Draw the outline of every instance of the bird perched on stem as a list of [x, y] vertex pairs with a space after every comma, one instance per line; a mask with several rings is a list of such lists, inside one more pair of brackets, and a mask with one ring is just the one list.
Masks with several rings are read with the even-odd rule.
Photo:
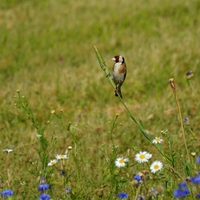
[[120, 55], [117, 55], [115, 56], [110, 60], [113, 60], [115, 62], [113, 66], [112, 76], [111, 76], [116, 86], [115, 95], [116, 96], [118, 96], [118, 93], [122, 99], [121, 87], [123, 83], [125, 80], [127, 72], [126, 65], [124, 57]]

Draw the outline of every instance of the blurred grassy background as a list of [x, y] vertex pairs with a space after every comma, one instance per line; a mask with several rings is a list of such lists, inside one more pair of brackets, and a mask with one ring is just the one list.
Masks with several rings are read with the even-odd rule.
[[[200, 20], [199, 16], [200, 4], [199, 0], [176, 0], [172, 1], [166, 0], [145, 0], [135, 1], [127, 0], [95, 1], [87, 0], [83, 1], [63, 0], [1, 0], [0, 7], [0, 47], [1, 51], [0, 58], [0, 110], [0, 128], [1, 132], [0, 141], [1, 148], [13, 147], [12, 162], [5, 163], [5, 168], [2, 172], [2, 179], [8, 179], [7, 165], [13, 169], [9, 171], [9, 176], [13, 177], [8, 184], [19, 183], [28, 180], [26, 168], [31, 168], [30, 160], [37, 160], [38, 155], [34, 152], [37, 147], [37, 139], [34, 135], [35, 131], [28, 118], [22, 110], [16, 109], [14, 97], [19, 89], [29, 103], [37, 120], [44, 124], [50, 119], [50, 123], [47, 127], [46, 132], [47, 138], [51, 139], [53, 134], [58, 139], [56, 152], [52, 152], [52, 157], [57, 153], [62, 153], [72, 141], [50, 113], [54, 109], [58, 113], [62, 110], [65, 124], [72, 122], [77, 128], [78, 147], [80, 155], [80, 163], [84, 164], [82, 173], [89, 172], [87, 179], [94, 180], [100, 172], [93, 169], [94, 163], [97, 169], [101, 166], [102, 159], [100, 149], [104, 145], [109, 145], [108, 133], [110, 129], [109, 121], [114, 120], [115, 114], [119, 113], [119, 125], [115, 130], [115, 141], [120, 147], [121, 154], [136, 145], [144, 149], [148, 144], [125, 112], [123, 107], [115, 97], [114, 92], [99, 67], [93, 48], [95, 44], [106, 61], [107, 66], [111, 69], [113, 64], [110, 60], [116, 53], [125, 56], [128, 68], [127, 78], [122, 88], [122, 92], [125, 101], [137, 118], [142, 120], [151, 134], [155, 135], [164, 129], [168, 129], [173, 135], [178, 135], [180, 129], [175, 101], [168, 82], [169, 78], [173, 77], [177, 85], [179, 99], [184, 118], [189, 116], [193, 130], [199, 137], [200, 101], [199, 77], [200, 73]], [[185, 75], [188, 70], [193, 70], [194, 76], [191, 87], [189, 86]], [[190, 151], [196, 151], [199, 144], [195, 143], [190, 146]], [[4, 162], [4, 155], [0, 153], [1, 161]], [[102, 185], [100, 177], [96, 184]]]

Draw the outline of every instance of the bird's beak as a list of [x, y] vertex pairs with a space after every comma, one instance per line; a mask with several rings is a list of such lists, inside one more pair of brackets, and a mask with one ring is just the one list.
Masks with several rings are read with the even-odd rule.
[[111, 60], [114, 61], [116, 60], [114, 56]]

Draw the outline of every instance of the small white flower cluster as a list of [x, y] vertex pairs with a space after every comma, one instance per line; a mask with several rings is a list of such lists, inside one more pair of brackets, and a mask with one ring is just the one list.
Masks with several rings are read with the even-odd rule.
[[[152, 154], [151, 154], [146, 151], [141, 151], [135, 155], [135, 160], [140, 163], [144, 163], [149, 161], [149, 160], [152, 156]], [[150, 166], [150, 169], [152, 173], [156, 173], [156, 172], [161, 170], [163, 167], [163, 166], [162, 162], [158, 161], [154, 161]], [[115, 160], [115, 163], [116, 167], [121, 168], [121, 167], [125, 167], [127, 162], [129, 162], [129, 159], [127, 158], [120, 157]]]
[[54, 165], [60, 160], [68, 159], [68, 156], [66, 155], [58, 155], [57, 153], [56, 158], [56, 159], [51, 160], [48, 164], [48, 166], [53, 166]]
[[[135, 155], [135, 160], [140, 163], [148, 162], [148, 161], [152, 156], [153, 155], [145, 151], [141, 152], [143, 151], [139, 152], [139, 153]], [[162, 162], [158, 161], [155, 161], [150, 165], [150, 169], [152, 173], [156, 173], [157, 171], [161, 170], [163, 166]]]

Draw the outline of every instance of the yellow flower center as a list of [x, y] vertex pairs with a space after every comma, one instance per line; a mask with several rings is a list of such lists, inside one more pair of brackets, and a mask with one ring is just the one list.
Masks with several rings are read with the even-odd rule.
[[156, 141], [159, 142], [160, 142], [160, 138], [156, 138]]
[[158, 169], [159, 167], [158, 163], [157, 165], [156, 163], [154, 166], [154, 169]]
[[122, 159], [118, 162], [122, 164], [123, 162], [124, 164], [124, 159]]
[[145, 154], [141, 154], [140, 157], [140, 159], [145, 159], [146, 155], [145, 157]]

